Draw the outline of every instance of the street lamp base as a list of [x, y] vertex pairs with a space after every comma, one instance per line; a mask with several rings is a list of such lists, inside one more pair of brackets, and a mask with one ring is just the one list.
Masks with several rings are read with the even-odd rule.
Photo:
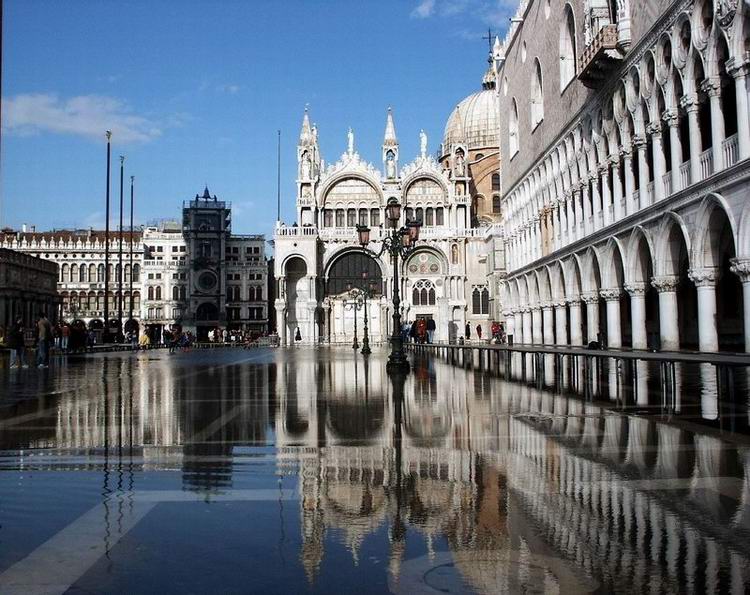
[[359, 348], [359, 343], [355, 340], [352, 345], [352, 348], [356, 350], [357, 349]]
[[368, 355], [372, 353], [370, 348], [366, 345], [363, 345], [361, 352], [361, 354], [366, 355]]
[[407, 359], [396, 359], [396, 360], [389, 358], [386, 367], [387, 372], [393, 374], [399, 374], [408, 373], [410, 370], [410, 365]]

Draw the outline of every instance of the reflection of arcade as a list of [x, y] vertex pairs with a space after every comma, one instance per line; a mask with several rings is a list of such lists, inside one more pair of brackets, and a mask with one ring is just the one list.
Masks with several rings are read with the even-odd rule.
[[[516, 592], [525, 580], [518, 569], [536, 565], [543, 585], [559, 589], [564, 576], [593, 576], [606, 592], [627, 585], [646, 591], [649, 585], [678, 591], [690, 583], [700, 592], [718, 583], [740, 593], [750, 579], [750, 568], [744, 546], [750, 532], [750, 452], [705, 435], [696, 435], [659, 421], [623, 416], [576, 399], [552, 394], [522, 383], [478, 379], [475, 371], [417, 361], [414, 375], [391, 386], [380, 370], [367, 369], [361, 358], [337, 352], [336, 358], [323, 364], [299, 359], [279, 375], [277, 422], [280, 472], [299, 473], [302, 498], [302, 563], [312, 581], [323, 558], [327, 531], [340, 532], [356, 561], [363, 540], [384, 525], [388, 527], [391, 578], [398, 582], [409, 533], [422, 534], [430, 550], [435, 537], [444, 536], [451, 548], [457, 569], [472, 588], [482, 592]], [[708, 566], [695, 563], [699, 559], [711, 560]]]

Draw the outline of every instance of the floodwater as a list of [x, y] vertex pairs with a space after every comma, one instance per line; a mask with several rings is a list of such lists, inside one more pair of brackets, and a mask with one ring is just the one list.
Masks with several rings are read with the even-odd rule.
[[750, 458], [746, 369], [718, 373], [712, 366], [624, 366], [614, 360], [593, 371], [520, 357], [488, 371], [469, 361], [455, 366], [441, 358], [416, 355], [409, 376], [388, 378], [383, 350], [365, 358], [344, 347], [315, 349], [219, 349], [173, 354], [160, 351], [89, 356], [56, 363], [47, 370], [0, 370], [0, 593], [460, 593], [744, 593], [750, 590]]

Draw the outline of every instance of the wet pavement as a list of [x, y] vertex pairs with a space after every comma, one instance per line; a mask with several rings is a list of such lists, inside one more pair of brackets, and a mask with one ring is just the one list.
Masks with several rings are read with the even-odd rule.
[[48, 370], [0, 370], [0, 593], [299, 593], [303, 592], [488, 593], [744, 593], [750, 590], [750, 449], [746, 369], [718, 371], [711, 366], [622, 365], [614, 360], [592, 370], [582, 363], [520, 357], [489, 366], [473, 360], [450, 363], [439, 357], [415, 355], [413, 372], [403, 379], [386, 376], [384, 351], [377, 351], [367, 359], [347, 348], [271, 350], [212, 349], [172, 355], [162, 351], [96, 355], [57, 362]]

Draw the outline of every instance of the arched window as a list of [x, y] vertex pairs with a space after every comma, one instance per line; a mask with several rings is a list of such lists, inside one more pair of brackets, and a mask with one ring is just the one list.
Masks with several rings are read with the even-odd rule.
[[511, 111], [509, 122], [509, 152], [511, 158], [519, 152], [519, 120], [517, 104], [515, 98], [512, 98]]
[[263, 291], [262, 287], [257, 287], [256, 293], [256, 297], [257, 301], [262, 301], [263, 297]]
[[175, 285], [172, 289], [172, 299], [176, 301], [179, 299], [179, 288], [176, 286]]
[[66, 283], [66, 282], [70, 282], [70, 269], [69, 265], [66, 263], [62, 265], [61, 272], [61, 282]]
[[430, 281], [426, 279], [421, 279], [415, 282], [412, 292], [412, 305], [417, 306], [428, 306], [436, 304], [436, 294], [435, 285]]
[[250, 286], [248, 290], [248, 300], [251, 301], [255, 301], [256, 299], [256, 291], [254, 286]]
[[494, 194], [492, 198], [492, 210], [493, 214], [497, 214], [501, 213], [501, 199], [499, 194]]
[[541, 66], [539, 60], [535, 58], [535, 71], [531, 85], [531, 122], [532, 130], [538, 126], [544, 118], [543, 91]]
[[88, 281], [88, 269], [86, 265], [85, 264], [80, 266], [79, 271], [79, 282], [83, 283]]
[[562, 21], [561, 23], [559, 47], [560, 55], [560, 89], [562, 93], [568, 85], [576, 77], [576, 39], [575, 22], [572, 9], [570, 5], [566, 4]]
[[105, 281], [105, 269], [104, 264], [100, 264], [98, 265], [97, 274], [97, 282], [100, 283], [104, 283]]
[[347, 209], [347, 227], [355, 227], [357, 223], [357, 213], [356, 209], [350, 208], [351, 209]]
[[160, 300], [162, 299], [162, 290], [161, 286], [157, 286], [155, 289], [155, 300], [159, 301]]
[[95, 283], [97, 280], [97, 270], [95, 265], [94, 264], [90, 264], [88, 268], [88, 278], [90, 283]]
[[133, 301], [133, 309], [137, 312], [140, 308], [140, 293], [138, 292], [134, 292]]
[[70, 282], [75, 283], [79, 281], [78, 276], [79, 278], [79, 269], [78, 265], [74, 263], [74, 264], [71, 265], [70, 274]]
[[444, 208], [442, 207], [437, 207], [435, 210], [435, 225], [440, 226], [444, 225]]
[[425, 217], [424, 224], [427, 226], [433, 226], [434, 224], [434, 211], [432, 207], [429, 207], [425, 209]]
[[154, 287], [149, 286], [147, 290], [147, 299], [149, 300], [153, 300], [154, 298]]
[[[347, 284], [361, 287], [363, 283], [363, 273], [366, 273], [367, 283], [373, 282], [376, 286], [376, 293], [382, 293], [382, 275], [378, 263], [370, 256], [361, 252], [353, 252], [344, 255], [337, 259], [330, 268], [327, 291], [327, 295], [339, 295], [347, 290]], [[258, 296], [258, 300], [263, 299]]]
[[458, 245], [454, 243], [451, 247], [451, 262], [454, 266], [455, 265], [459, 264], [459, 252]]
[[489, 314], [489, 292], [486, 286], [474, 286], [472, 293], [472, 308], [473, 314]]
[[499, 192], [500, 190], [500, 177], [498, 173], [496, 173], [492, 175], [492, 191], [495, 192]]
[[184, 286], [180, 286], [179, 291], [180, 302], [181, 301], [186, 301], [186, 287]]

